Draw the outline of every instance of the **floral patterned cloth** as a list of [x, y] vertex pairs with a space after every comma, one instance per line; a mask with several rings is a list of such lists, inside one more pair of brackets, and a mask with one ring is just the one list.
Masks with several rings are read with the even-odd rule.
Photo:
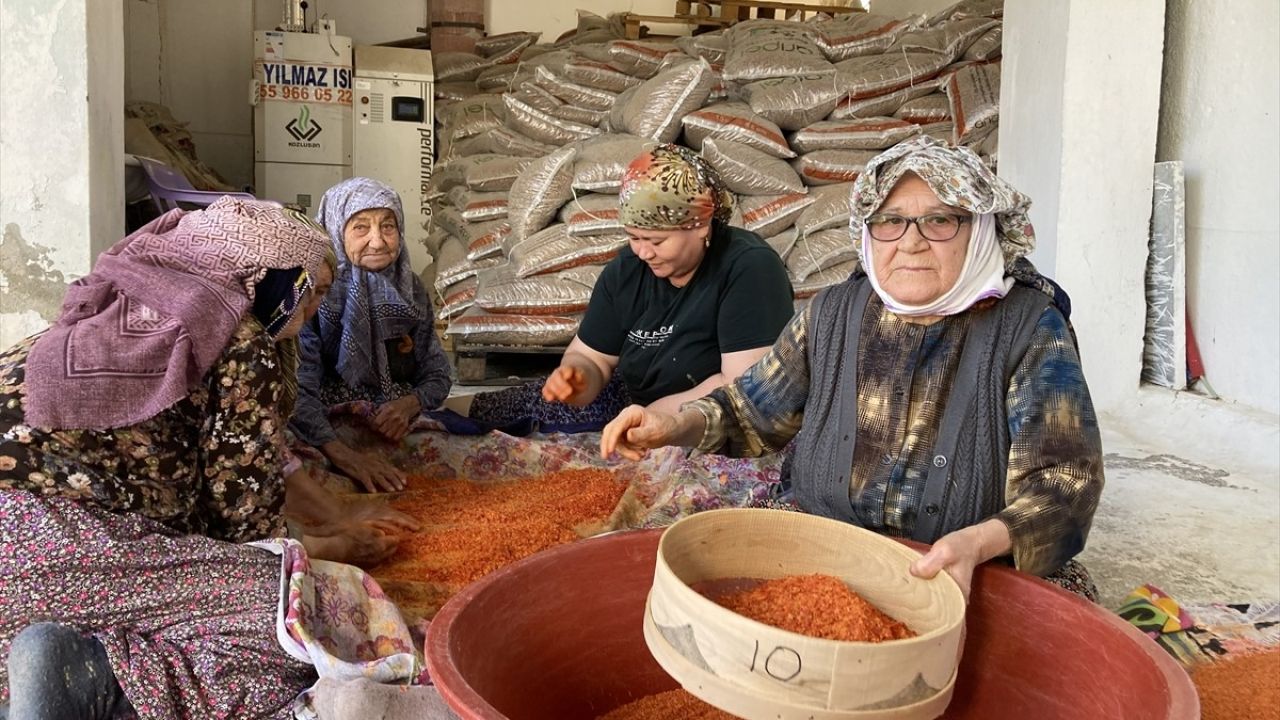
[[[44, 497], [22, 490], [0, 490], [0, 658], [7, 657], [12, 637], [34, 621], [57, 621], [91, 633], [101, 642], [124, 693], [142, 720], [207, 720], [211, 718], [292, 718], [295, 697], [317, 679], [315, 669], [282, 650], [273, 621], [280, 596], [280, 560], [262, 549], [177, 533], [136, 513], [111, 513], [91, 503], [60, 497]], [[0, 702], [9, 694], [6, 665], [0, 662]]]
[[[310, 559], [301, 545], [292, 539], [251, 544], [280, 556], [283, 588], [276, 609], [276, 633], [281, 646], [294, 659], [314, 666], [319, 677], [344, 682], [362, 679], [385, 684], [407, 684], [418, 679], [423, 670], [422, 658], [399, 611], [370, 576], [358, 568], [349, 565]], [[312, 694], [311, 690], [298, 696], [294, 706], [295, 715], [305, 718], [312, 716]]]
[[717, 173], [706, 161], [689, 149], [665, 143], [650, 150], [633, 160], [625, 170], [620, 189], [620, 220], [624, 226], [656, 230], [683, 230], [703, 227], [715, 219], [727, 224], [734, 208], [734, 198]]
[[[1034, 248], [1035, 234], [1027, 214], [1032, 201], [994, 173], [974, 152], [964, 147], [951, 147], [931, 137], [923, 135], [900, 143], [873, 158], [855, 182], [852, 192], [851, 238], [862, 238], [865, 220], [880, 207], [899, 180], [908, 172], [916, 174], [926, 182], [943, 203], [969, 211], [975, 215], [993, 213], [996, 217], [996, 231], [1008, 268]], [[861, 251], [855, 241], [855, 251]]]
[[24, 425], [25, 362], [36, 335], [0, 354], [0, 490], [13, 489], [83, 500], [113, 512], [135, 512], [178, 531], [241, 543], [284, 534], [282, 467], [287, 455], [284, 428], [275, 410], [284, 384], [276, 347], [257, 320], [247, 315], [234, 331], [225, 349], [201, 382], [182, 399], [148, 420], [117, 429], [52, 431]]

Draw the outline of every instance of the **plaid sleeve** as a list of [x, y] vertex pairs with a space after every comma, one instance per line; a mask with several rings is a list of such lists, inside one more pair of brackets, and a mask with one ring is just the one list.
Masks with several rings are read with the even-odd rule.
[[1006, 482], [1007, 507], [996, 516], [1009, 527], [1016, 567], [1031, 574], [1044, 575], [1053, 572], [1083, 549], [1104, 483], [1102, 451], [1097, 419], [1069, 327], [1060, 313], [1051, 306], [1042, 315], [1028, 351], [1013, 374], [1006, 400], [1011, 443]]
[[756, 457], [781, 450], [799, 430], [808, 393], [809, 377], [807, 330], [810, 312], [807, 308], [792, 318], [768, 353], [733, 383], [684, 406], [702, 413], [706, 421], [706, 428], [698, 449], [738, 457]]

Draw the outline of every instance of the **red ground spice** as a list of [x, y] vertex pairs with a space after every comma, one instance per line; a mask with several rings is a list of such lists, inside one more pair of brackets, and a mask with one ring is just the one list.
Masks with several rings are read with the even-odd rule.
[[1202, 720], [1249, 720], [1280, 717], [1280, 648], [1274, 648], [1266, 651], [1206, 664], [1192, 672], [1192, 678], [1200, 696]]
[[808, 636], [843, 641], [879, 642], [914, 637], [915, 633], [905, 625], [879, 610], [850, 589], [841, 579], [829, 575], [813, 574], [783, 577], [764, 581], [751, 588], [712, 599], [722, 606], [738, 614], [774, 627]]
[[682, 689], [670, 691], [644, 697], [615, 709], [600, 717], [596, 720], [738, 720], [736, 716], [715, 708]]
[[491, 572], [547, 548], [582, 538], [578, 528], [601, 523], [611, 515], [626, 489], [626, 484], [605, 470], [564, 470], [535, 477], [499, 482], [475, 483], [462, 479], [443, 480], [409, 477], [409, 490], [391, 503], [392, 507], [410, 515], [424, 524], [423, 530], [402, 541], [395, 555], [372, 571], [375, 577], [416, 582], [436, 582], [455, 591]]

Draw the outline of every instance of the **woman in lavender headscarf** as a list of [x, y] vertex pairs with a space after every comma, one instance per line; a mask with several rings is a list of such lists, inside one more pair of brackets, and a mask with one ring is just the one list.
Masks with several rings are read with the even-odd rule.
[[340, 439], [327, 417], [330, 406], [364, 400], [374, 405], [369, 425], [387, 440], [399, 442], [408, 432], [412, 421], [424, 411], [435, 410], [447, 396], [451, 385], [449, 365], [434, 329], [431, 303], [419, 278], [411, 270], [408, 253], [403, 251], [404, 220], [400, 196], [386, 184], [367, 178], [351, 178], [326, 191], [317, 219], [327, 230], [338, 258], [338, 274], [316, 317], [300, 333], [299, 397], [290, 427], [301, 440], [320, 449], [336, 467], [371, 492], [404, 489], [404, 475], [381, 458], [355, 450]]

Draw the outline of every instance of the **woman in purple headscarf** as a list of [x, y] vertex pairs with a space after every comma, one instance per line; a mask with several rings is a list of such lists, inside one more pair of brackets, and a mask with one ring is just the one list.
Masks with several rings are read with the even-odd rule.
[[336, 467], [371, 492], [404, 489], [404, 475], [383, 459], [354, 450], [340, 439], [327, 418], [330, 406], [353, 401], [371, 401], [375, 408], [369, 424], [390, 442], [402, 440], [414, 419], [424, 411], [435, 410], [447, 397], [451, 384], [449, 365], [435, 331], [430, 301], [419, 278], [413, 273], [407, 252], [403, 251], [404, 219], [400, 197], [392, 188], [376, 180], [357, 177], [342, 182], [326, 191], [317, 220], [326, 228], [338, 258], [338, 270], [334, 285], [323, 301], [318, 316], [302, 329], [298, 403], [290, 427], [301, 441], [320, 449]]

